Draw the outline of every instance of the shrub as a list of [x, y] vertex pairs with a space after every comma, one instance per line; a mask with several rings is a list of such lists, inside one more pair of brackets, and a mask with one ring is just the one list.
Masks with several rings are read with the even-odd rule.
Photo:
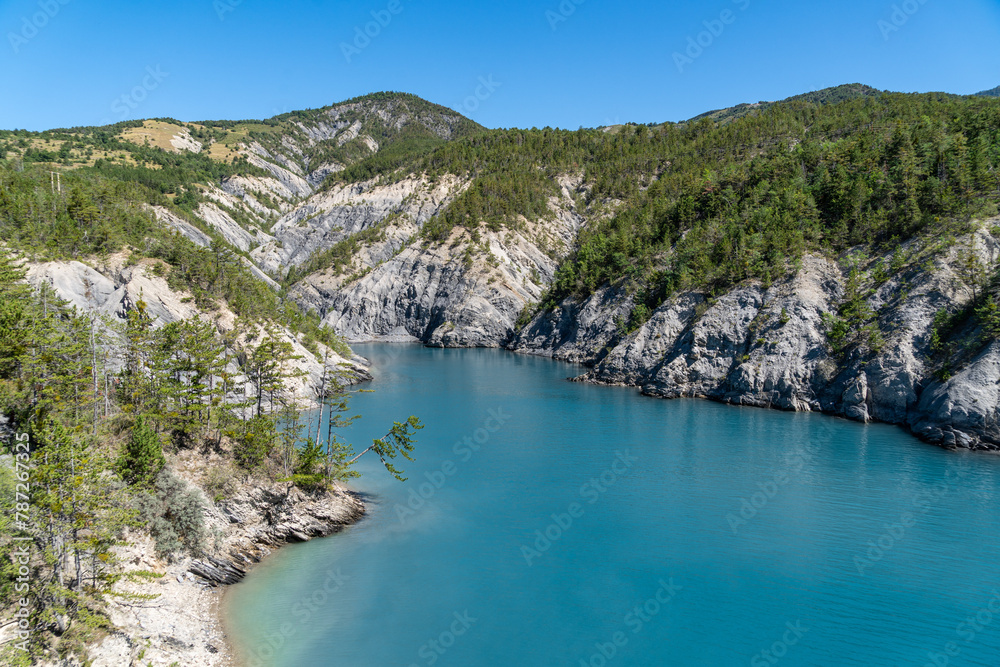
[[298, 451], [297, 462], [293, 476], [294, 483], [301, 488], [312, 490], [326, 487], [326, 479], [323, 471], [326, 459], [323, 447], [310, 438], [302, 449]]
[[270, 455], [273, 451], [275, 446], [276, 431], [274, 419], [264, 415], [259, 415], [245, 422], [242, 432], [230, 433], [234, 440], [233, 455], [238, 465], [248, 471], [252, 471], [259, 467]]
[[158, 555], [169, 556], [184, 550], [193, 552], [201, 549], [205, 531], [203, 513], [203, 504], [199, 493], [168, 470], [163, 470], [156, 478], [155, 487], [152, 491], [142, 494], [135, 499], [140, 520], [148, 529], [155, 541]]
[[229, 465], [225, 466], [214, 466], [207, 471], [205, 478], [203, 482], [205, 490], [214, 501], [218, 502], [231, 496], [236, 490], [236, 482], [234, 472]]

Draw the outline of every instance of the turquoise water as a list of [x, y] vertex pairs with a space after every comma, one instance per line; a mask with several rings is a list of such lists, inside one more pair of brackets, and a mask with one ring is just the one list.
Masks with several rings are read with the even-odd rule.
[[379, 363], [372, 394], [359, 394], [352, 405], [365, 416], [351, 431], [356, 444], [381, 434], [386, 424], [415, 413], [426, 423], [406, 483], [394, 482], [375, 459], [361, 459], [364, 476], [353, 485], [367, 495], [369, 514], [361, 523], [331, 538], [282, 549], [226, 595], [231, 631], [252, 665], [359, 667], [459, 666], [834, 665], [999, 665], [1000, 656], [1000, 458], [947, 452], [921, 443], [893, 426], [857, 424], [816, 415], [731, 407], [695, 400], [665, 401], [641, 397], [635, 390], [566, 383], [580, 368], [491, 350], [436, 350], [405, 346], [360, 346], [358, 351]]

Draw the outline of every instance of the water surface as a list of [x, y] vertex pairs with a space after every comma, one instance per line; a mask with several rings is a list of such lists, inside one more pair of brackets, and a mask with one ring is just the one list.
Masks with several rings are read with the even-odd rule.
[[251, 665], [357, 667], [457, 666], [842, 665], [875, 666], [942, 664], [991, 667], [1000, 664], [1000, 458], [952, 453], [921, 443], [894, 426], [857, 424], [822, 416], [733, 407], [693, 400], [665, 401], [642, 397], [634, 390], [566, 383], [579, 367], [491, 350], [446, 350], [374, 345], [357, 348], [378, 363], [372, 394], [358, 394], [352, 406], [365, 417], [349, 433], [358, 445], [382, 434], [387, 424], [416, 413], [428, 426], [420, 434], [416, 462], [402, 465], [410, 480], [398, 484], [369, 456], [353, 486], [367, 495], [369, 514], [361, 523], [334, 537], [280, 550], [226, 595], [230, 629]]

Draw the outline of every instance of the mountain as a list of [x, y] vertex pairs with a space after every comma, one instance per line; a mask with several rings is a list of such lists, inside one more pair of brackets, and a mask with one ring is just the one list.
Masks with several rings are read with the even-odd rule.
[[[992, 271], [996, 261], [988, 226], [969, 224], [995, 215], [998, 153], [976, 118], [996, 116], [1000, 103], [989, 98], [889, 93], [855, 84], [711, 112], [681, 124], [619, 126], [614, 130], [488, 130], [454, 112], [407, 94], [383, 93], [261, 121], [135, 121], [102, 128], [0, 133], [9, 204], [0, 198], [0, 232], [37, 262], [121, 251], [167, 262], [171, 285], [188, 290], [197, 304], [220, 298], [237, 317], [266, 316], [306, 330], [314, 340], [326, 326], [351, 340], [414, 340], [438, 346], [498, 346], [591, 364], [587, 381], [636, 384], [659, 396], [700, 395], [731, 401], [821, 411], [908, 425], [929, 439], [980, 447], [1000, 446], [985, 407], [968, 409], [983, 420], [961, 425], [952, 417], [920, 404], [931, 395], [958, 402], [987, 346], [990, 323], [977, 314], [985, 288], [948, 288], [941, 275], [961, 281], [963, 256]], [[30, 221], [31, 197], [54, 193], [62, 232]], [[239, 259], [241, 280], [214, 278], [220, 247]], [[83, 202], [71, 209], [52, 191], [52, 169]], [[92, 229], [84, 223], [87, 200], [105, 212]], [[292, 302], [307, 315], [294, 322], [286, 312]]]
[[751, 113], [764, 111], [773, 105], [794, 102], [801, 102], [818, 105], [826, 105], [881, 95], [883, 91], [861, 84], [856, 83], [837, 86], [795, 96], [776, 102], [769, 102], [745, 103], [731, 107], [707, 112], [691, 118], [686, 122], [696, 122], [704, 118], [709, 118], [718, 123], [726, 123], [745, 116]]
[[992, 97], [1000, 97], [1000, 86], [993, 89], [980, 92], [976, 94], [977, 96]]
[[[949, 449], [1000, 450], [1000, 220], [998, 214], [1000, 100], [988, 97], [889, 93], [854, 85], [704, 114], [697, 121], [583, 130], [488, 130], [452, 111], [409, 95], [388, 92], [259, 121], [184, 122], [167, 118], [40, 132], [0, 132], [0, 431], [12, 440], [31, 423], [34, 488], [52, 489], [34, 510], [35, 544], [59, 544], [71, 554], [32, 570], [54, 599], [73, 600], [82, 613], [41, 600], [38, 618], [56, 618], [39, 644], [63, 656], [84, 651], [78, 620], [107, 617], [121, 627], [89, 654], [95, 664], [120, 664], [128, 654], [161, 664], [176, 662], [205, 665], [219, 658], [220, 635], [204, 633], [211, 602], [190, 579], [230, 584], [275, 546], [328, 534], [360, 518], [364, 503], [329, 482], [327, 470], [346, 476], [350, 447], [303, 423], [297, 407], [323, 401], [340, 420], [348, 384], [371, 376], [346, 341], [406, 341], [444, 347], [495, 347], [584, 364], [579, 382], [631, 386], [661, 398], [690, 397], [896, 424]], [[162, 598], [165, 604], [111, 610], [108, 591]], [[122, 544], [126, 508], [135, 506], [150, 534]], [[393, 426], [386, 439], [405, 447], [412, 418]], [[139, 581], [120, 577], [115, 561], [141, 567]], [[0, 487], [14, 488], [13, 470], [0, 465]], [[13, 558], [13, 542], [0, 540], [0, 557]], [[184, 551], [196, 559], [159, 560]]]

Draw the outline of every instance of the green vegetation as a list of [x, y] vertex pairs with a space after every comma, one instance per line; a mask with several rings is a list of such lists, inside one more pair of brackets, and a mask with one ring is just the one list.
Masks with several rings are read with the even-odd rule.
[[[634, 310], [617, 322], [621, 335], [637, 329], [670, 295], [688, 288], [714, 294], [748, 279], [767, 284], [789, 274], [806, 251], [853, 257], [843, 303], [827, 320], [830, 344], [838, 355], [876, 351], [885, 344], [867, 300], [872, 291], [912, 260], [903, 253], [873, 264], [860, 258], [889, 251], [910, 238], [939, 238], [938, 248], [966, 230], [972, 217], [995, 213], [1000, 192], [1000, 103], [994, 90], [975, 96], [890, 94], [853, 84], [768, 103], [717, 110], [680, 124], [626, 125], [600, 130], [486, 130], [456, 113], [407, 94], [384, 93], [261, 121], [183, 123], [170, 119], [43, 132], [0, 131], [0, 234], [6, 247], [33, 261], [109, 256], [121, 252], [193, 299], [207, 313], [228, 305], [238, 316], [236, 331], [223, 335], [205, 321], [181, 322], [154, 328], [141, 299], [124, 322], [110, 324], [66, 307], [46, 287], [33, 293], [6, 254], [0, 253], [0, 412], [13, 428], [30, 436], [31, 487], [29, 521], [15, 524], [17, 474], [0, 467], [0, 603], [9, 604], [14, 595], [11, 533], [29, 536], [37, 557], [32, 561], [31, 622], [38, 629], [72, 625], [62, 640], [72, 646], [106, 623], [101, 600], [123, 571], [113, 556], [128, 526], [148, 526], [162, 555], [201, 549], [205, 536], [199, 497], [170, 472], [169, 462], [182, 450], [215, 451], [224, 460], [205, 475], [205, 485], [216, 500], [233, 492], [235, 476], [287, 481], [317, 492], [353, 475], [357, 457], [374, 452], [393, 477], [404, 478], [396, 462], [410, 460], [418, 419], [401, 421], [359, 453], [337, 433], [351, 422], [347, 389], [327, 350], [350, 356], [346, 343], [249, 273], [246, 257], [195, 216], [209, 189], [236, 175], [266, 176], [235, 150], [255, 142], [305, 174], [341, 166], [322, 187], [424, 176], [433, 184], [454, 177], [469, 186], [421, 231], [425, 244], [444, 243], [459, 229], [478, 245], [481, 229], [534, 231], [555, 215], [549, 202], [565, 193], [588, 222], [539, 303], [521, 313], [517, 324], [569, 297], [584, 298], [610, 284], [634, 295]], [[969, 251], [957, 266], [972, 300], [967, 310], [935, 316], [932, 345], [940, 378], [1000, 333], [1000, 284]], [[285, 287], [315, 271], [350, 272], [363, 245], [385, 241], [394, 217], [345, 239], [287, 275]], [[312, 389], [320, 408], [318, 418], [304, 415], [284, 389], [296, 379], [294, 347], [281, 328], [295, 332], [306, 349], [325, 359], [323, 377]], [[211, 248], [201, 248], [156, 221], [151, 206], [163, 207], [211, 237]], [[286, 202], [255, 192], [267, 212], [223, 209], [246, 229], [270, 225]], [[176, 125], [206, 146], [199, 154], [158, 148]], [[38, 632], [33, 655], [42, 655], [51, 636]], [[472, 244], [465, 251], [466, 266], [474, 264]], [[306, 149], [288, 152], [286, 139]]]
[[[103, 257], [126, 250], [131, 254], [130, 263], [137, 263], [143, 258], [162, 260], [168, 265], [163, 270], [172, 289], [191, 291], [198, 307], [212, 312], [224, 303], [247, 325], [260, 321], [278, 322], [306, 335], [309, 341], [333, 341], [335, 335], [321, 329], [318, 318], [302, 312], [251, 274], [238, 253], [215, 233], [141, 183], [114, 178], [97, 169], [82, 169], [63, 173], [63, 193], [53, 190], [49, 172], [39, 165], [19, 171], [8, 164], [0, 163], [0, 232], [8, 246], [34, 261], [66, 260], [92, 256]], [[159, 223], [147, 208], [149, 204], [165, 205], [216, 240], [210, 248], [202, 248]]]
[[155, 477], [155, 486], [150, 492], [137, 494], [133, 501], [141, 525], [145, 526], [155, 541], [158, 554], [165, 557], [184, 552], [198, 553], [203, 547], [205, 529], [203, 515], [204, 508], [198, 492], [188, 486], [168, 470], [164, 470]]
[[132, 427], [129, 440], [120, 452], [116, 467], [116, 471], [126, 483], [138, 486], [151, 486], [166, 464], [161, 443], [157, 435], [145, 422], [144, 417], [139, 417]]
[[681, 288], [717, 290], [750, 278], [769, 282], [782, 276], [806, 250], [838, 252], [851, 247], [889, 248], [906, 239], [935, 230], [960, 231], [971, 216], [994, 212], [1000, 188], [1000, 105], [990, 101], [928, 96], [885, 95], [821, 107], [799, 101], [776, 106], [717, 128], [706, 121], [673, 131], [678, 145], [692, 149], [672, 156], [670, 167], [651, 187], [633, 197], [615, 216], [584, 229], [573, 256], [560, 267], [546, 306], [568, 295], [586, 296], [605, 283], [631, 280], [658, 294], [647, 306]]
[[[1000, 185], [1000, 106], [993, 100], [937, 94], [913, 95], [882, 93], [861, 86], [847, 86], [757, 107], [720, 124], [707, 117], [681, 125], [625, 126], [618, 131], [496, 130], [450, 142], [425, 155], [414, 155], [390, 174], [397, 162], [360, 162], [353, 167], [357, 173], [400, 179], [410, 174], [427, 174], [432, 180], [448, 174], [471, 179], [471, 185], [446, 211], [427, 224], [422, 232], [430, 243], [446, 240], [454, 226], [521, 228], [524, 219], [536, 221], [551, 217], [546, 201], [559, 192], [558, 177], [575, 173], [583, 178], [578, 204], [593, 214], [616, 210], [585, 228], [571, 257], [562, 265], [543, 305], [549, 307], [568, 295], [586, 296], [603, 284], [630, 281], [647, 290], [646, 309], [678, 289], [695, 287], [716, 290], [752, 277], [768, 283], [782, 276], [806, 250], [837, 252], [856, 245], [880, 249], [933, 230], [958, 231], [972, 216], [994, 212]], [[344, 246], [337, 257], [321, 258], [309, 268], [318, 268], [348, 253]]]
[[[272, 152], [282, 152], [282, 140], [288, 136], [306, 138], [306, 132], [301, 128], [314, 128], [336, 124], [338, 128], [351, 128], [356, 136], [351, 139], [341, 138], [320, 140], [315, 142], [303, 141], [310, 148], [301, 156], [292, 156], [305, 172], [327, 164], [338, 164], [348, 169], [329, 178], [326, 187], [339, 182], [355, 182], [369, 179], [395, 169], [451, 140], [475, 135], [485, 130], [481, 126], [453, 111], [410, 94], [390, 92], [382, 92], [355, 98], [335, 105], [313, 110], [296, 111], [280, 115], [255, 127], [250, 124], [229, 126], [234, 133], [228, 141], [250, 139]], [[375, 154], [368, 142], [369, 137], [379, 146]], [[336, 109], [336, 119], [329, 116], [332, 109]], [[386, 121], [387, 117], [395, 118], [397, 122]]]
[[879, 353], [884, 343], [876, 319], [876, 315], [868, 305], [867, 301], [874, 290], [864, 288], [867, 276], [855, 265], [850, 268], [845, 288], [845, 294], [836, 314], [828, 314], [826, 320], [830, 344], [835, 354], [841, 355], [849, 349], [861, 346], [873, 353]]
[[319, 271], [328, 270], [335, 275], [343, 275], [349, 269], [353, 267], [356, 254], [366, 245], [386, 241], [386, 229], [398, 217], [394, 214], [366, 229], [345, 238], [325, 250], [317, 252], [305, 263], [299, 266], [291, 267], [284, 280], [285, 286], [290, 286], [303, 278]]
[[[217, 452], [234, 465], [217, 468], [208, 485], [216, 495], [231, 487], [226, 470], [257, 478], [259, 483], [300, 479], [306, 489], [323, 492], [338, 480], [356, 475], [352, 467], [360, 455], [337, 435], [348, 398], [337, 369], [329, 361], [316, 397], [330, 418], [302, 431], [285, 425], [302, 421], [300, 409], [285, 388], [300, 375], [294, 368], [293, 346], [272, 326], [250, 322], [241, 336], [222, 338], [211, 325], [198, 321], [178, 322], [154, 329], [141, 299], [123, 324], [83, 314], [61, 302], [47, 286], [34, 293], [23, 281], [23, 272], [4, 251], [0, 256], [0, 415], [19, 437], [3, 446], [18, 457], [13, 477], [9, 464], [0, 465], [0, 527], [0, 609], [26, 599], [32, 631], [27, 648], [34, 659], [54, 649], [64, 654], [76, 651], [101, 628], [109, 627], [104, 599], [125, 571], [113, 548], [123, 544], [127, 527], [144, 527], [154, 537], [159, 555], [168, 558], [206, 548], [201, 495], [172, 473], [167, 463], [182, 449]], [[413, 416], [360, 454], [375, 451], [393, 476], [402, 476], [391, 462], [398, 454], [409, 460], [419, 422]], [[30, 545], [31, 590], [15, 590], [17, 571], [10, 567], [12, 553], [23, 544]], [[11, 483], [23, 483], [15, 499]]]
[[946, 380], [951, 377], [952, 369], [964, 366], [985, 347], [1000, 338], [1000, 270], [989, 273], [971, 247], [958, 250], [957, 274], [971, 299], [965, 306], [952, 312], [943, 309], [937, 312], [933, 318], [930, 344], [935, 373], [940, 380]]
[[720, 124], [727, 123], [752, 113], [764, 111], [777, 104], [792, 102], [803, 102], [820, 105], [834, 104], [866, 97], [878, 97], [882, 92], [862, 84], [848, 84], [794, 96], [780, 102], [768, 102], [764, 101], [753, 104], [746, 103], [724, 109], [707, 112], [692, 118], [687, 122], [696, 122], [703, 119], [708, 118]]

